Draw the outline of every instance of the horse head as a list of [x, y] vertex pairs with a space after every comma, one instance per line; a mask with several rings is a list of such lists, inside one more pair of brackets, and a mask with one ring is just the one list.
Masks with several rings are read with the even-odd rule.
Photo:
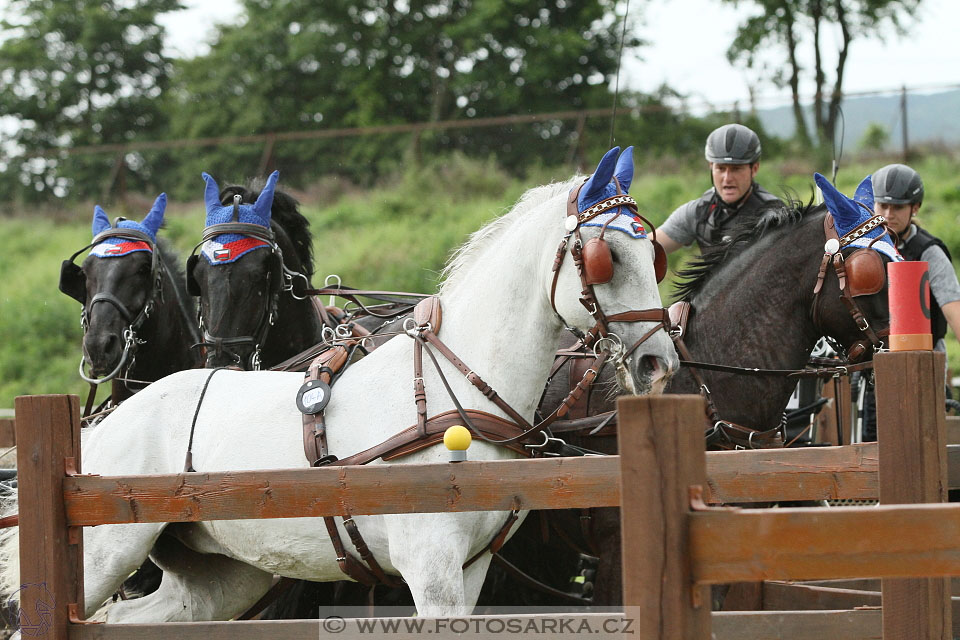
[[820, 273], [829, 279], [830, 293], [825, 293], [818, 282], [812, 309], [814, 321], [823, 334], [832, 337], [844, 350], [851, 361], [865, 360], [881, 343], [889, 329], [886, 263], [903, 260], [888, 234], [883, 218], [874, 214], [871, 177], [867, 176], [857, 188], [853, 199], [839, 192], [823, 175], [815, 174], [815, 180], [823, 195], [825, 207], [829, 213], [825, 226], [826, 239]]
[[310, 272], [308, 236], [305, 249], [291, 240], [273, 214], [278, 208], [288, 210], [299, 218], [296, 200], [276, 189], [279, 173], [275, 171], [269, 177], [264, 187], [258, 191], [232, 185], [221, 191], [213, 178], [204, 172], [205, 187], [206, 223], [203, 238], [187, 262], [186, 273], [189, 293], [200, 297], [201, 328], [207, 352], [207, 367], [234, 365], [256, 370], [260, 365], [260, 352], [278, 316], [282, 291], [308, 288]]
[[[558, 254], [551, 289], [551, 302], [567, 326], [580, 330], [597, 353], [606, 351], [616, 365], [618, 382], [623, 390], [633, 393], [659, 392], [679, 365], [678, 357], [665, 327], [667, 323], [657, 285], [665, 274], [666, 260], [651, 224], [639, 214], [636, 203], [627, 193], [633, 177], [632, 146], [621, 155], [617, 146], [605, 154], [593, 175], [571, 192], [567, 205], [564, 241]], [[574, 260], [563, 264], [567, 244]]]
[[[95, 376], [104, 376], [100, 381], [112, 378], [125, 366], [129, 367], [138, 343], [137, 332], [153, 310], [162, 293], [161, 264], [158, 257], [156, 233], [162, 225], [166, 204], [166, 195], [161, 193], [142, 222], [119, 218], [112, 226], [106, 213], [99, 205], [95, 207], [92, 226], [93, 241], [62, 263], [59, 289], [83, 304], [82, 321], [84, 331], [81, 376], [92, 383]], [[90, 247], [90, 253], [80, 266], [75, 263], [76, 257]], [[84, 373], [84, 361], [90, 362], [91, 378]]]

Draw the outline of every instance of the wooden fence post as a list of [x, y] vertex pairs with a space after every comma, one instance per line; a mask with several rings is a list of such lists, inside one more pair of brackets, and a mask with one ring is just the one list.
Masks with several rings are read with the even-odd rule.
[[[945, 426], [944, 354], [931, 351], [904, 351], [877, 354], [874, 358], [879, 456], [879, 495], [882, 504], [900, 504], [945, 502], [947, 498], [947, 456]], [[882, 579], [883, 634], [884, 640], [952, 639], [950, 582], [948, 578]], [[913, 534], [903, 531], [905, 537]]]
[[693, 582], [688, 549], [689, 537], [690, 485], [706, 486], [705, 449], [703, 431], [703, 400], [698, 395], [623, 397], [618, 400], [619, 429], [618, 434], [621, 459], [621, 515], [623, 559], [623, 596], [627, 617], [633, 619], [637, 639], [703, 640], [711, 637], [710, 591], [708, 586], [696, 586]]
[[15, 446], [16, 442], [14, 426], [15, 422], [15, 418], [0, 418], [0, 447], [7, 448]]
[[66, 523], [63, 495], [63, 481], [70, 466], [80, 471], [80, 409], [78, 396], [72, 395], [18, 396], [15, 401], [18, 450], [18, 478], [21, 603], [20, 622], [24, 637], [66, 640], [70, 604], [78, 603], [81, 617], [83, 612], [82, 528], [70, 530]]

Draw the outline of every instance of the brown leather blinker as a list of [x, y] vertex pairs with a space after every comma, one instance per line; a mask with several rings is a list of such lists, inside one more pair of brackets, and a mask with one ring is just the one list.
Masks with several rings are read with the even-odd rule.
[[654, 251], [655, 249], [654, 264], [656, 282], [660, 284], [666, 275], [668, 265], [666, 252], [660, 243], [653, 239]]
[[855, 251], [846, 258], [845, 262], [849, 291], [852, 297], [875, 294], [882, 290], [886, 282], [884, 262], [879, 253], [872, 249], [862, 248]]
[[612, 253], [606, 240], [601, 237], [588, 239], [582, 249], [582, 255], [585, 283], [589, 285], [603, 284], [609, 282], [613, 276], [613, 268]]

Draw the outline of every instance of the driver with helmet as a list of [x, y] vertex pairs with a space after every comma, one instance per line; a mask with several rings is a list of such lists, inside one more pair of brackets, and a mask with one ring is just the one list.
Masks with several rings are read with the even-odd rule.
[[758, 185], [754, 180], [758, 170], [761, 151], [760, 140], [755, 132], [742, 124], [727, 124], [715, 130], [708, 136], [705, 147], [705, 157], [709, 164], [713, 186], [700, 197], [678, 207], [657, 230], [657, 239], [668, 253], [697, 241], [702, 253], [729, 240], [729, 233], [738, 216], [754, 215], [767, 209], [785, 207], [782, 201]]
[[[898, 249], [906, 261], [927, 261], [929, 268], [931, 327], [935, 350], [946, 352], [944, 336], [948, 325], [956, 337], [960, 335], [960, 283], [954, 270], [949, 251], [944, 243], [916, 223], [914, 217], [920, 209], [924, 194], [923, 182], [916, 171], [904, 164], [890, 164], [873, 173], [872, 180], [876, 214], [882, 215], [886, 219], [889, 229], [898, 235]], [[868, 387], [865, 408], [863, 441], [876, 441], [876, 426], [872, 390]]]

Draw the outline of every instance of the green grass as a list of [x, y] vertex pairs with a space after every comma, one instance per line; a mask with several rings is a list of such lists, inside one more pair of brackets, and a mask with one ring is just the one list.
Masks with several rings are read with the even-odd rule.
[[[421, 168], [410, 168], [386, 183], [364, 192], [349, 191], [321, 204], [306, 201], [301, 211], [310, 219], [315, 241], [317, 285], [322, 284], [325, 275], [335, 273], [348, 285], [356, 287], [431, 292], [436, 288], [439, 273], [451, 250], [463, 242], [470, 233], [508, 209], [528, 187], [570, 177], [569, 170], [538, 168], [522, 181], [505, 173], [492, 161], [479, 162], [454, 155]], [[12, 407], [15, 395], [43, 393], [84, 393], [86, 386], [77, 375], [80, 352], [79, 304], [57, 291], [60, 262], [90, 240], [90, 204], [53, 216], [26, 216], [0, 219], [0, 407]], [[930, 231], [945, 240], [955, 257], [960, 258], [960, 159], [944, 156], [924, 158], [912, 164], [924, 178], [927, 194], [919, 219]], [[674, 208], [710, 187], [706, 167], [676, 168], [651, 162], [640, 166], [631, 190], [645, 215], [658, 226]], [[763, 163], [758, 181], [776, 194], [788, 187], [800, 200], [810, 199], [813, 165], [793, 161]], [[162, 235], [171, 240], [183, 258], [199, 238], [205, 216], [199, 200], [195, 204], [172, 203]], [[850, 194], [862, 177], [886, 162], [846, 164], [838, 174], [838, 187]], [[951, 336], [947, 343], [952, 370], [960, 370], [960, 344]], [[670, 256], [672, 270], [689, 257], [688, 251]], [[660, 287], [665, 301], [670, 298], [670, 278]], [[147, 207], [129, 217], [141, 218]]]

